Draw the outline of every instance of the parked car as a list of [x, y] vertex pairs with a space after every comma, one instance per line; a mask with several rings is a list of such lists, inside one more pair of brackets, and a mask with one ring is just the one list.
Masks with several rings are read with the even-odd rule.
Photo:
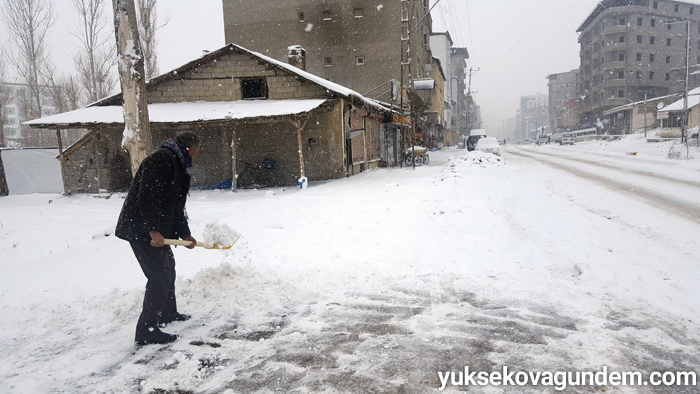
[[501, 155], [501, 148], [499, 144], [497, 139], [493, 137], [482, 137], [477, 142], [474, 150], [493, 154], [499, 156]]
[[485, 137], [486, 137], [486, 130], [482, 129], [473, 129], [475, 130], [471, 130], [469, 137], [467, 139], [467, 147], [468, 151], [473, 151], [476, 145], [480, 138]]

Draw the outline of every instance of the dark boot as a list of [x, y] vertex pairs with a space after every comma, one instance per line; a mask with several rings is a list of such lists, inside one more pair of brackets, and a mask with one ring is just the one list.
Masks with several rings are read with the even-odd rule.
[[158, 326], [162, 328], [166, 326], [168, 324], [177, 321], [186, 321], [190, 319], [191, 315], [187, 314], [183, 314], [178, 312], [166, 318], [160, 320]]
[[178, 335], [168, 334], [161, 331], [157, 328], [149, 328], [141, 332], [137, 333], [135, 339], [137, 345], [158, 344], [165, 344], [170, 343], [176, 341], [179, 337]]

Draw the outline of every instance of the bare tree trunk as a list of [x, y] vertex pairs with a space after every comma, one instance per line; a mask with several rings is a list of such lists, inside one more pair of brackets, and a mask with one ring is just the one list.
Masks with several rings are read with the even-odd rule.
[[49, 73], [49, 65], [46, 38], [49, 29], [55, 21], [55, 14], [52, 3], [46, 0], [6, 0], [2, 12], [2, 18], [9, 31], [9, 42], [13, 43], [15, 49], [8, 52], [8, 60], [26, 85], [26, 90], [23, 95], [17, 97], [25, 119], [35, 119], [41, 117], [42, 97], [46, 84], [46, 78]]
[[106, 34], [107, 21], [104, 15], [106, 0], [72, 0], [73, 7], [79, 14], [81, 31], [73, 34], [79, 39], [82, 47], [80, 51], [74, 58], [76, 68], [80, 76], [80, 81], [89, 102], [94, 102], [108, 95], [114, 86], [116, 80], [110, 72], [114, 63], [113, 50], [109, 42], [110, 36]]
[[156, 51], [157, 43], [156, 36], [156, 32], [161, 26], [157, 26], [157, 17], [156, 0], [137, 0], [137, 4], [139, 21], [139, 30], [141, 37], [141, 42], [143, 50], [147, 80], [157, 76], [159, 72], [158, 61]]
[[134, 0], [113, 0], [114, 15], [117, 49], [119, 57], [118, 67], [120, 76], [124, 107], [125, 127], [122, 142], [122, 146], [127, 149], [130, 155], [132, 174], [136, 173], [140, 164], [152, 150], [152, 139], [149, 120], [144, 74], [144, 66], [142, 53], [140, 48], [139, 35], [134, 4]]

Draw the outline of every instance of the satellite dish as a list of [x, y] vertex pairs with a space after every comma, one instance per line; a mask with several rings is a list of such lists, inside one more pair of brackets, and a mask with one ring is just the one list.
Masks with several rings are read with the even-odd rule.
[[660, 101], [657, 105], [657, 109], [660, 110], [666, 105], [662, 102], [664, 101]]

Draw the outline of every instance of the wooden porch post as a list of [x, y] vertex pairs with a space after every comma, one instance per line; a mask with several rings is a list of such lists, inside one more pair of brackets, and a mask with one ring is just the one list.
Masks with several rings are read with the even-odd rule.
[[231, 187], [232, 192], [237, 193], [237, 174], [236, 151], [236, 133], [235, 128], [232, 133], [231, 149], [232, 153], [232, 189]]
[[297, 133], [298, 151], [300, 163], [300, 169], [301, 177], [305, 177], [305, 169], [303, 153], [303, 148], [301, 134], [302, 131], [308, 121], [310, 114], [307, 114], [305, 119], [302, 124], [298, 118], [293, 120], [293, 124], [297, 129]]
[[63, 186], [64, 190], [64, 195], [69, 195], [69, 191], [67, 187], [67, 182], [66, 175], [64, 167], [65, 167], [65, 158], [63, 152], [62, 142], [61, 131], [60, 129], [56, 129], [56, 134], [59, 151], [59, 160], [62, 179]]
[[367, 117], [363, 117], [363, 147], [364, 163], [365, 170], [367, 170], [369, 165], [368, 161], [367, 148]]

